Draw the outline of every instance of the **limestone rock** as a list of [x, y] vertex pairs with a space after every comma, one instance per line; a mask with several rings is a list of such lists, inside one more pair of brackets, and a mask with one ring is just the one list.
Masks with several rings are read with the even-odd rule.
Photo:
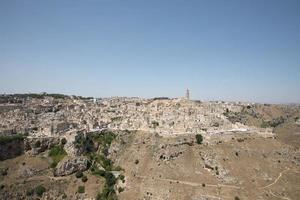
[[54, 171], [54, 176], [65, 176], [70, 175], [74, 173], [79, 171], [83, 171], [87, 170], [88, 166], [88, 159], [85, 157], [75, 157], [73, 158], [68, 158], [61, 161], [58, 165]]
[[49, 149], [54, 146], [59, 144], [60, 142], [60, 138], [56, 137], [39, 137], [35, 138], [31, 137], [29, 137], [25, 139], [25, 150], [27, 151], [31, 150], [31, 152], [28, 152], [32, 154], [32, 155], [36, 155]]

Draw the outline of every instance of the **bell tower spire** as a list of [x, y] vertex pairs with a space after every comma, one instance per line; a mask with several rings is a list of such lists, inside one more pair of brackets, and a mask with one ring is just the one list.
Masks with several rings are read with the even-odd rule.
[[190, 100], [190, 90], [188, 88], [186, 91], [186, 95], [185, 96], [187, 100]]

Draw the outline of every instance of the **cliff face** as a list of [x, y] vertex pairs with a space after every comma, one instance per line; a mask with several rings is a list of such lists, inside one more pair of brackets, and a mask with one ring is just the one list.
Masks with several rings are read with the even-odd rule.
[[0, 143], [0, 161], [6, 160], [7, 159], [14, 158], [24, 153], [24, 141], [22, 140], [13, 140], [5, 143]]

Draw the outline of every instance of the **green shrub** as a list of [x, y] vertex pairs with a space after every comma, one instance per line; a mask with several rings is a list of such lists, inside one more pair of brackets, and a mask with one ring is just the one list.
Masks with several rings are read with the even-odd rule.
[[159, 122], [155, 121], [152, 121], [151, 124], [153, 128], [157, 128], [159, 126]]
[[203, 136], [200, 134], [196, 134], [196, 138], [197, 144], [202, 144], [203, 140]]
[[94, 145], [96, 141], [98, 143], [101, 149], [101, 152], [105, 155], [109, 154], [108, 153], [108, 150], [112, 142], [116, 137], [116, 136], [113, 132], [107, 131], [104, 132], [100, 132], [97, 134], [88, 134], [87, 136], [81, 135], [76, 136], [74, 144], [76, 148], [81, 149], [82, 149], [84, 153], [90, 153], [95, 151]]
[[116, 182], [116, 179], [114, 175], [110, 172], [96, 169], [93, 173], [94, 175], [98, 175], [104, 177], [106, 181], [106, 185], [109, 187], [113, 187]]
[[46, 188], [44, 186], [40, 185], [39, 185], [35, 188], [35, 192], [40, 198], [42, 196], [45, 191], [46, 193]]
[[284, 123], [285, 121], [286, 120], [282, 117], [278, 117], [280, 118], [273, 119], [270, 124], [272, 128], [273, 126], [274, 128]]
[[79, 172], [76, 172], [75, 176], [77, 177], [75, 178], [82, 178], [83, 177], [83, 173], [81, 171], [77, 171]]
[[240, 200], [240, 198], [236, 196], [234, 199], [235, 200]]
[[263, 121], [261, 125], [261, 128], [265, 128], [270, 127], [269, 122]]
[[[107, 157], [109, 153], [109, 149], [111, 144], [116, 137], [114, 133], [109, 131], [105, 131], [100, 133], [96, 135], [89, 135], [87, 140], [94, 142], [92, 143], [97, 142], [99, 145], [99, 149], [98, 154], [93, 151], [92, 152], [88, 152], [89, 162], [92, 163], [96, 163], [92, 165], [90, 169], [93, 174], [93, 175], [97, 175], [105, 178], [105, 184], [102, 192], [97, 195], [96, 199], [99, 200], [117, 200], [116, 190], [115, 192], [114, 186], [116, 183], [116, 177], [109, 171], [119, 171], [123, 170], [120, 166], [115, 167], [113, 166], [113, 162]], [[106, 170], [100, 170], [97, 166], [97, 164], [99, 164]]]
[[34, 145], [34, 148], [39, 148], [41, 146], [41, 142], [38, 140], [34, 143], [33, 147]]
[[66, 153], [63, 147], [63, 146], [58, 145], [53, 147], [52, 147], [49, 152], [49, 156], [66, 155]]
[[61, 142], [61, 145], [65, 145], [67, 142], [66, 138], [62, 138], [60, 142]]
[[94, 175], [98, 175], [102, 177], [104, 177], [106, 172], [103, 170], [95, 169], [93, 172]]
[[106, 182], [106, 183], [108, 186], [112, 186], [116, 183], [116, 179], [114, 175], [110, 172], [106, 172], [104, 178], [105, 176]]
[[95, 158], [96, 162], [100, 163], [103, 168], [107, 171], [112, 171], [113, 167], [113, 162], [109, 159], [106, 157], [102, 155], [99, 155]]
[[13, 141], [20, 141], [24, 139], [24, 136], [20, 134], [15, 134], [17, 135], [4, 136], [0, 136], [0, 144], [6, 144]]
[[26, 191], [26, 195], [28, 196], [32, 196], [34, 193], [34, 189], [30, 189]]
[[124, 191], [124, 188], [120, 187], [119, 186], [118, 191], [120, 193]]
[[4, 189], [6, 187], [4, 186], [6, 185], [2, 184], [0, 186], [0, 191]]
[[119, 117], [115, 117], [111, 118], [111, 121], [115, 122], [116, 121], [121, 121], [122, 119], [122, 117], [118, 116]]
[[4, 168], [0, 168], [0, 175], [5, 176], [8, 174], [8, 168], [6, 167]]
[[97, 195], [96, 200], [117, 200], [116, 192], [115, 192], [114, 188], [109, 186], [105, 185], [103, 190], [102, 193], [100, 193]]
[[139, 160], [137, 158], [135, 161], [136, 166], [139, 162]]
[[63, 147], [64, 146], [58, 145], [53, 147], [50, 150], [48, 155], [51, 157], [53, 162], [52, 162], [50, 166], [51, 168], [55, 168], [57, 165], [67, 154]]
[[118, 178], [123, 181], [125, 178], [126, 177], [122, 174], [120, 174]]
[[50, 165], [50, 168], [55, 168], [56, 167], [58, 163], [53, 161]]
[[122, 171], [123, 170], [122, 167], [118, 166], [116, 167], [114, 167], [113, 171]]
[[94, 151], [95, 150], [94, 148], [94, 144], [93, 140], [90, 135], [85, 136], [81, 134], [80, 134], [75, 137], [75, 139], [74, 144], [77, 149], [81, 149], [84, 153], [89, 153]]
[[85, 193], [85, 187], [83, 186], [79, 186], [78, 189], [78, 193], [83, 194], [81, 193]]
[[85, 176], [82, 176], [82, 182], [87, 182], [88, 179], [87, 176], [83, 175]]
[[103, 146], [110, 146], [112, 142], [116, 137], [116, 136], [113, 132], [107, 131], [105, 132], [103, 132], [97, 135], [93, 136], [93, 140], [94, 139], [98, 142]]
[[270, 121], [263, 121], [261, 125], [262, 128], [272, 127], [275, 128], [280, 125], [284, 123], [285, 121], [286, 120], [282, 117], [280, 117], [278, 118], [273, 119]]

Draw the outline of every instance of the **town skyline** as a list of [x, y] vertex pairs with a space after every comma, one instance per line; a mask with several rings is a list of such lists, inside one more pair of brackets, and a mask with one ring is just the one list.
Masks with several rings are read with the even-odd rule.
[[99, 97], [122, 96], [135, 96], [147, 98], [163, 96], [172, 97], [184, 96], [185, 88], [191, 89], [191, 98], [204, 100], [245, 101], [265, 103], [300, 103], [300, 26], [299, 1], [289, 0], [284, 2], [279, 0], [253, 1], [192, 1], [186, 2], [176, 1], [153, 1], [149, 2], [131, 1], [126, 2], [120, 1], [90, 1], [86, 2], [64, 1], [0, 1], [0, 8], [0, 51], [0, 93], [31, 93], [47, 92]]

